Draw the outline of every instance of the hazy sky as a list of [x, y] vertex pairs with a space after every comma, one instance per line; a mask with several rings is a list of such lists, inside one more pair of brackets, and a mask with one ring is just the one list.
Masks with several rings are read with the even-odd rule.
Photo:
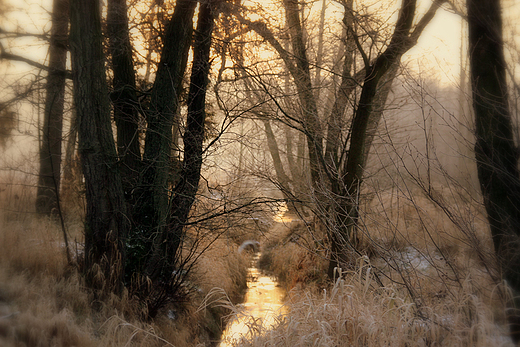
[[[461, 22], [460, 17], [441, 8], [421, 37], [418, 44], [403, 58], [403, 62], [423, 73], [434, 72], [442, 82], [448, 83], [458, 81], [460, 68]], [[46, 11], [51, 9], [52, 0], [27, 0], [23, 2], [16, 0], [10, 0], [14, 8], [20, 8], [20, 11], [16, 11], [9, 15], [7, 22], [2, 23], [2, 27], [13, 30], [17, 29], [29, 32], [39, 32], [50, 27], [49, 17]], [[38, 50], [30, 39], [18, 39], [12, 43], [17, 53], [22, 54], [44, 63], [46, 56], [46, 48], [41, 46]], [[504, 9], [504, 21], [509, 26], [505, 29], [507, 36], [513, 29], [512, 25], [516, 25], [517, 17], [513, 13], [519, 13], [519, 0], [503, 0], [502, 5]], [[431, 0], [419, 0], [419, 9], [423, 11], [431, 5]], [[21, 68], [23, 64], [15, 64]], [[397, 0], [398, 5], [401, 0]]]
[[438, 10], [435, 17], [425, 30], [418, 43], [410, 52], [403, 57], [403, 63], [408, 63], [416, 69], [421, 72], [433, 71], [442, 83], [457, 83], [460, 75], [461, 20], [460, 16], [451, 13], [442, 8]]

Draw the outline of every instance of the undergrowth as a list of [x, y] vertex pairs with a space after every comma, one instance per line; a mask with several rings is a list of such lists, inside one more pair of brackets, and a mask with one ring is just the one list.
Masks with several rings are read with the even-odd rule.
[[[25, 346], [90, 346], [174, 346], [178, 347], [207, 346], [217, 343], [225, 324], [226, 309], [218, 306], [211, 306], [204, 310], [198, 310], [207, 293], [214, 287], [220, 287], [228, 293], [233, 302], [239, 301], [245, 290], [248, 260], [237, 253], [238, 245], [223, 238], [199, 245], [205, 250], [198, 259], [186, 284], [190, 289], [189, 301], [173, 303], [167, 307], [151, 322], [143, 322], [139, 310], [140, 304], [126, 290], [119, 296], [111, 296], [100, 301], [85, 287], [75, 262], [82, 253], [82, 224], [77, 217], [83, 213], [77, 210], [66, 211], [66, 223], [73, 263], [68, 265], [60, 224], [48, 218], [38, 217], [33, 211], [34, 197], [24, 193], [27, 189], [20, 185], [11, 185], [3, 191], [0, 203], [0, 346], [12, 347]], [[16, 201], [16, 212], [9, 200]]]
[[373, 278], [368, 274], [370, 267], [362, 267], [355, 273], [344, 274], [337, 279], [333, 286], [321, 293], [298, 289], [291, 292], [286, 304], [289, 312], [287, 316], [279, 318], [279, 325], [273, 329], [265, 330], [260, 326], [252, 328], [250, 339], [242, 341], [241, 346], [507, 346], [511, 345], [506, 336], [508, 330], [496, 324], [491, 311], [477, 296], [470, 294], [471, 289], [462, 289], [456, 298], [426, 307], [420, 307], [408, 297], [402, 294], [398, 285], [381, 288], [374, 288]]
[[[512, 346], [507, 334], [504, 310], [508, 292], [499, 278], [485, 221], [478, 203], [453, 198], [441, 191], [442, 201], [437, 201], [423, 192], [379, 191], [362, 212], [364, 253], [353, 268], [339, 271], [332, 285], [327, 278], [327, 234], [319, 220], [275, 224], [260, 240], [262, 244], [261, 268], [277, 276], [287, 293], [285, 304], [287, 313], [277, 318], [278, 325], [268, 331], [255, 319], [250, 320], [250, 335], [238, 345], [245, 346]], [[84, 286], [75, 266], [67, 264], [60, 226], [47, 218], [39, 218], [29, 210], [16, 212], [2, 199], [0, 222], [0, 346], [215, 346], [228, 316], [243, 314], [236, 305], [243, 295], [248, 259], [238, 254], [236, 242], [224, 236], [211, 243], [201, 244], [203, 251], [187, 283], [191, 291], [190, 301], [167, 306], [153, 322], [141, 322], [137, 300], [127, 293], [97, 303]], [[65, 222], [70, 236], [73, 259], [81, 256], [81, 226], [75, 212]], [[11, 187], [9, 192], [19, 208], [33, 205], [30, 195]]]
[[279, 323], [276, 328], [267, 330], [253, 323], [248, 337], [239, 346], [511, 346], [505, 315], [505, 303], [508, 298], [507, 287], [501, 282], [483, 210], [478, 201], [464, 200], [446, 188], [435, 191], [407, 190], [378, 191], [361, 212], [363, 249], [356, 265], [338, 274], [336, 281], [331, 286], [326, 279], [327, 260], [326, 234], [318, 221], [282, 223], [273, 228], [267, 238], [259, 265], [263, 269], [276, 275], [288, 292], [286, 303], [288, 314], [278, 318]]

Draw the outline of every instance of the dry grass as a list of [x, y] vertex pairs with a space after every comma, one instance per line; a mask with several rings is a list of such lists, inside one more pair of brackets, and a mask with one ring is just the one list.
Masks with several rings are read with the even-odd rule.
[[236, 303], [242, 297], [246, 288], [248, 260], [248, 256], [237, 252], [238, 245], [226, 239], [217, 239], [210, 248], [205, 251], [203, 256], [199, 260], [192, 276], [194, 278], [199, 278], [199, 288], [202, 293], [208, 293], [216, 286], [224, 290]]
[[443, 249], [455, 248], [459, 251], [472, 252], [477, 246], [486, 249], [492, 249], [492, 244], [483, 206], [477, 201], [473, 200], [465, 201], [451, 189], [444, 187], [439, 188], [431, 191], [429, 196], [419, 189], [409, 190], [392, 189], [376, 192], [373, 198], [364, 210], [363, 220], [366, 238], [373, 242], [386, 246], [391, 246], [395, 248], [412, 246], [421, 249], [432, 247]]
[[[464, 201], [448, 191], [436, 191], [443, 200], [436, 204], [419, 191], [380, 191], [363, 212], [364, 240], [369, 257], [360, 257], [357, 269], [342, 274], [333, 286], [327, 285], [325, 274], [327, 265], [324, 232], [315, 226], [297, 222], [276, 225], [263, 239], [263, 267], [277, 275], [288, 290], [287, 305], [289, 314], [281, 319], [276, 329], [265, 331], [252, 323], [252, 337], [241, 346], [510, 346], [504, 316], [504, 289], [498, 281], [486, 224], [479, 204], [473, 201]], [[223, 237], [211, 244], [203, 241], [200, 246], [209, 248], [201, 256], [189, 280], [194, 291], [190, 302], [168, 307], [151, 324], [139, 321], [135, 302], [126, 295], [94, 304], [75, 269], [66, 265], [61, 229], [49, 219], [36, 219], [31, 210], [33, 196], [19, 185], [2, 192], [16, 203], [1, 202], [0, 227], [0, 346], [204, 346], [215, 340], [226, 322], [221, 318], [236, 307], [231, 303], [240, 300], [245, 280], [247, 259], [237, 253], [235, 243]], [[66, 219], [68, 231], [72, 240], [81, 241], [81, 224], [75, 212], [75, 218]], [[376, 274], [383, 283], [383, 288], [375, 281]], [[13, 206], [22, 210], [14, 211]]]
[[472, 279], [474, 291], [487, 305], [496, 305], [496, 298], [490, 298], [500, 280], [499, 271], [496, 264], [491, 238], [482, 206], [474, 200], [464, 201], [448, 188], [432, 190], [430, 199], [421, 190], [407, 191], [385, 191], [378, 193], [366, 210], [363, 218], [364, 224], [364, 239], [373, 253], [372, 261], [382, 273], [382, 277], [391, 280], [384, 283], [401, 282], [405, 281], [410, 283], [409, 293], [421, 300], [425, 304], [429, 304], [439, 296], [453, 296], [456, 291], [463, 287], [468, 278]]
[[[276, 274], [290, 291], [287, 300], [289, 315], [280, 318], [279, 327], [263, 332], [261, 327], [251, 326], [252, 337], [239, 346], [511, 346], [504, 314], [507, 291], [501, 283], [494, 258], [492, 244], [483, 210], [478, 201], [463, 199], [450, 188], [437, 187], [429, 192], [430, 196], [419, 189], [379, 191], [362, 212], [363, 238], [367, 255], [359, 258], [357, 268], [343, 274], [333, 286], [324, 287], [322, 279], [326, 271], [326, 265], [321, 256], [327, 253], [320, 250], [320, 241], [325, 237], [316, 226], [297, 223], [273, 231], [265, 247], [261, 265]], [[375, 275], [383, 284], [375, 281]]]
[[[21, 230], [12, 228], [2, 232], [0, 278], [0, 346], [165, 346], [187, 347], [207, 343], [211, 340], [217, 340], [225, 323], [221, 318], [228, 313], [220, 307], [209, 307], [203, 311], [197, 311], [207, 291], [217, 286], [224, 288], [231, 296], [239, 297], [243, 289], [246, 277], [246, 260], [240, 260], [237, 250], [219, 240], [200, 259], [200, 264], [192, 275], [192, 286], [198, 290], [192, 294], [190, 302], [166, 308], [153, 323], [140, 322], [136, 312], [137, 304], [125, 295], [121, 298], [114, 297], [102, 303], [93, 303], [91, 297], [82, 285], [81, 279], [74, 270], [67, 267], [62, 247], [56, 242], [50, 222], [44, 233], [41, 228], [35, 232], [29, 224]], [[19, 242], [26, 237], [40, 237], [38, 244]], [[24, 232], [19, 234], [14, 231]]]
[[17, 274], [2, 267], [0, 274], [0, 304], [2, 308], [0, 323], [0, 345], [5, 346], [94, 346], [97, 345], [91, 337], [92, 325], [88, 318], [91, 314], [88, 296], [81, 290], [77, 278], [59, 279], [49, 275], [37, 275]]
[[[103, 302], [94, 302], [92, 297], [84, 287], [75, 267], [67, 265], [62, 232], [59, 224], [47, 218], [38, 218], [33, 211], [34, 196], [27, 192], [35, 189], [20, 184], [8, 186], [2, 193], [0, 204], [0, 346], [144, 346], [168, 346], [185, 347], [209, 345], [211, 340], [217, 340], [225, 322], [221, 319], [227, 312], [220, 307], [212, 306], [204, 310], [198, 310], [207, 292], [216, 287], [222, 287], [235, 301], [242, 296], [246, 281], [247, 260], [237, 253], [238, 245], [223, 239], [211, 244], [202, 244], [207, 250], [199, 259], [194, 271], [189, 280], [192, 287], [196, 289], [190, 297], [190, 301], [168, 307], [151, 323], [140, 322], [137, 302], [125, 293], [122, 297], [112, 297]], [[66, 213], [66, 224], [73, 249], [81, 249], [81, 242], [76, 247], [74, 240], [82, 241], [81, 214], [74, 210]]]
[[264, 271], [274, 274], [277, 278], [280, 284], [288, 291], [294, 288], [303, 286], [310, 290], [314, 287], [322, 287], [327, 280], [326, 273], [328, 264], [325, 258], [326, 254], [325, 250], [316, 239], [318, 233], [313, 233], [313, 238], [308, 234], [306, 225], [302, 222], [293, 222], [289, 223], [277, 223], [266, 236], [263, 244], [261, 257], [259, 261], [259, 267]]
[[[289, 315], [280, 319], [280, 325], [274, 329], [266, 331], [252, 329], [253, 338], [242, 342], [239, 346], [510, 346], [503, 327], [498, 327], [494, 322], [492, 313], [477, 297], [461, 291], [458, 299], [419, 309], [415, 303], [401, 293], [398, 288], [391, 286], [376, 290], [372, 288], [371, 276], [361, 276], [362, 271], [366, 275], [368, 268], [362, 268], [356, 276], [347, 275], [340, 278], [331, 289], [318, 294], [303, 290], [292, 291], [288, 304]], [[424, 314], [428, 317], [421, 318], [419, 311]], [[470, 314], [474, 318], [467, 321]]]

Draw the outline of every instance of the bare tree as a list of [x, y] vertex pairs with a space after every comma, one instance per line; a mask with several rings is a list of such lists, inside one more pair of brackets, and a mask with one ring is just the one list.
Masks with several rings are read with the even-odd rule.
[[49, 215], [57, 208], [60, 189], [63, 121], [66, 76], [64, 72], [66, 68], [68, 44], [69, 6], [68, 0], [54, 0], [51, 18], [51, 33], [49, 47], [49, 59], [43, 124], [40, 148], [40, 170], [38, 176], [38, 187], [36, 201], [36, 209], [38, 213]]
[[[331, 276], [336, 265], [347, 266], [358, 253], [358, 239], [357, 230], [359, 197], [367, 155], [394, 77], [402, 55], [415, 45], [424, 29], [434, 16], [443, 1], [435, 1], [421, 18], [416, 19], [416, 1], [404, 0], [400, 6], [398, 19], [391, 34], [377, 41], [377, 33], [364, 28], [353, 7], [353, 1], [341, 1], [344, 10], [343, 23], [345, 29], [342, 44], [338, 39], [334, 44], [344, 46], [340, 72], [341, 81], [333, 99], [332, 106], [321, 110], [322, 104], [316, 98], [315, 90], [322, 86], [316, 84], [321, 78], [318, 73], [313, 81], [311, 72], [313, 65], [309, 57], [301, 6], [297, 1], [285, 0], [282, 3], [288, 30], [276, 36], [274, 29], [261, 20], [252, 21], [239, 13], [235, 14], [244, 25], [264, 39], [278, 55], [291, 79], [293, 90], [299, 101], [298, 107], [285, 107], [268, 83], [258, 77], [254, 78], [283, 115], [277, 119], [302, 132], [306, 138], [310, 178], [315, 210], [327, 221], [332, 252], [329, 272]], [[284, 34], [288, 37], [290, 45], [283, 45]], [[321, 65], [315, 69], [324, 69]], [[361, 60], [361, 64], [355, 62]]]
[[520, 174], [518, 170], [518, 150], [514, 141], [512, 121], [509, 109], [506, 79], [506, 64], [503, 51], [502, 24], [499, 0], [467, 0], [470, 62], [473, 103], [476, 126], [476, 135], [475, 154], [477, 162], [478, 176], [495, 248], [503, 273], [503, 277], [512, 290], [512, 297], [508, 314], [512, 339], [516, 343], [520, 342], [520, 199]]
[[125, 260], [124, 249], [126, 234], [129, 228], [121, 180], [117, 162], [117, 155], [111, 127], [110, 103], [105, 70], [105, 57], [102, 45], [103, 36], [101, 31], [100, 4], [98, 0], [79, 1], [73, 0], [71, 4], [71, 30], [70, 39], [74, 88], [74, 99], [78, 120], [79, 147], [85, 184], [87, 207], [85, 225], [85, 249], [84, 272], [88, 285], [95, 289], [119, 292], [122, 288], [123, 266]]
[[[124, 283], [146, 305], [147, 319], [155, 316], [160, 308], [178, 295], [184, 276], [173, 275], [185, 264], [181, 253], [188, 219], [198, 189], [203, 156], [206, 122], [206, 93], [210, 63], [210, 51], [214, 17], [219, 1], [200, 3], [196, 33], [192, 44], [193, 21], [197, 1], [187, 0], [178, 1], [164, 33], [161, 59], [157, 67], [154, 84], [147, 104], [138, 102], [134, 68], [125, 2], [114, 0], [109, 2], [108, 29], [113, 76], [112, 99], [117, 130], [117, 153], [111, 127], [109, 98], [103, 54], [99, 1], [93, 0], [86, 2], [73, 1], [71, 39], [73, 61], [74, 95], [78, 117], [79, 145], [85, 179], [87, 208], [85, 240], [85, 273], [89, 286], [97, 290], [119, 291]], [[187, 102], [186, 127], [183, 136], [183, 159], [178, 181], [170, 179], [175, 168], [172, 163], [173, 143], [173, 130], [179, 121], [181, 103], [185, 100], [182, 91], [189, 50], [192, 45], [194, 53]], [[143, 143], [138, 134], [138, 113], [142, 113], [146, 122], [146, 135]], [[87, 31], [90, 36], [79, 35]], [[141, 159], [141, 147], [144, 151]]]
[[[205, 105], [206, 90], [208, 82], [210, 49], [211, 45], [211, 36], [213, 27], [214, 3], [205, 3], [201, 5], [198, 19], [197, 30], [193, 47], [194, 57], [188, 99], [188, 109], [186, 129], [184, 135], [184, 157], [180, 181], [175, 187], [169, 203], [165, 206], [170, 208], [164, 224], [159, 226], [164, 229], [153, 241], [152, 254], [146, 265], [145, 274], [155, 281], [169, 284], [172, 272], [175, 268], [181, 246], [184, 238], [186, 222], [197, 192], [202, 162], [203, 143], [205, 130], [205, 120], [206, 116]], [[162, 289], [167, 292], [169, 287]]]

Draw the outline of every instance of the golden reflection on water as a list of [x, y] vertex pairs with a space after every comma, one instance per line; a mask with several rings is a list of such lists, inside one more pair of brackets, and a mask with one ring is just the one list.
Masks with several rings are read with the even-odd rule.
[[283, 203], [278, 207], [276, 212], [273, 218], [274, 221], [278, 223], [290, 223], [294, 220], [294, 216], [288, 215], [285, 214], [288, 212], [288, 208], [286, 203]]
[[[250, 337], [255, 330], [261, 324], [262, 330], [275, 326], [280, 316], [286, 313], [283, 303], [284, 292], [273, 279], [268, 276], [263, 275], [256, 267], [251, 267], [249, 271], [248, 289], [246, 293], [244, 303], [240, 305], [241, 311], [234, 319], [230, 320], [222, 336], [220, 347], [230, 347], [237, 344], [243, 337]], [[259, 255], [257, 255], [252, 263], [255, 264]]]

